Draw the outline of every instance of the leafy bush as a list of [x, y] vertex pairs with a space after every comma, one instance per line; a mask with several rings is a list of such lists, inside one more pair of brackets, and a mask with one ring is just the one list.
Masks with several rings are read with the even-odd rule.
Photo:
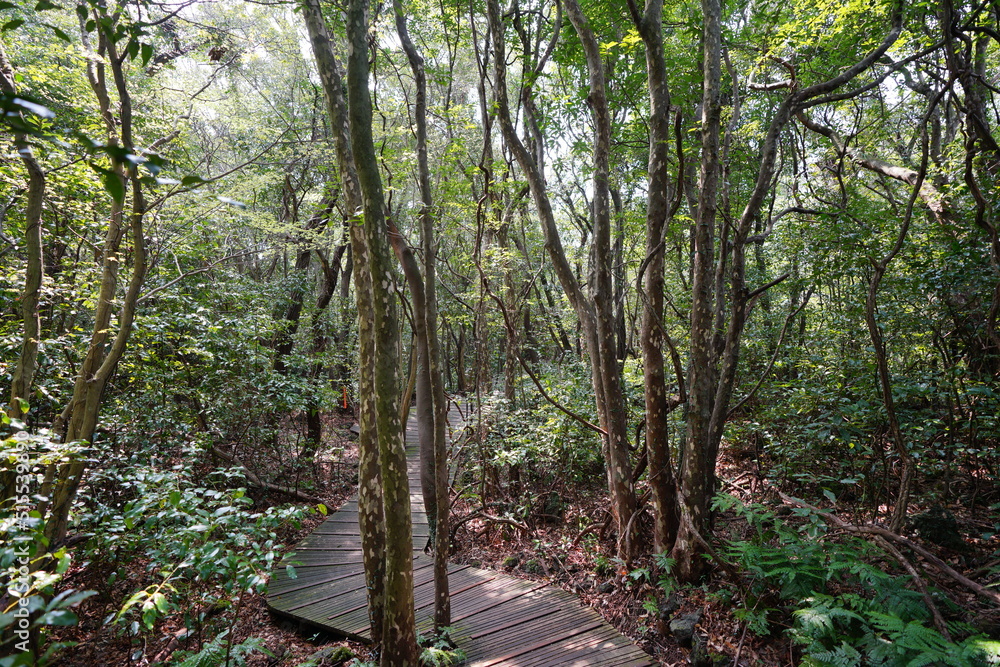
[[91, 481], [92, 494], [81, 527], [93, 534], [85, 552], [94, 564], [110, 568], [109, 586], [130, 575], [124, 563], [142, 562], [152, 583], [132, 593], [113, 617], [117, 622], [128, 622], [131, 634], [153, 629], [158, 619], [183, 608], [189, 626], [196, 620], [199, 609], [215, 605], [230, 606], [243, 594], [264, 591], [269, 573], [281, 550], [276, 530], [297, 525], [309, 509], [298, 507], [272, 508], [255, 513], [243, 487], [232, 488], [243, 479], [240, 470], [216, 470], [198, 480], [198, 474], [192, 463], [198, 455], [196, 446], [186, 451], [182, 462], [170, 467], [136, 461], [96, 472]]
[[225, 641], [229, 633], [229, 629], [218, 635], [199, 651], [188, 655], [183, 652], [177, 652], [177, 667], [218, 667], [223, 664], [235, 667], [243, 667], [247, 662], [247, 657], [256, 651], [272, 657], [271, 653], [264, 648], [262, 639], [251, 637], [239, 644], [231, 644]]
[[[7, 538], [0, 547], [0, 570], [10, 601], [0, 612], [0, 649], [8, 655], [0, 660], [0, 667], [27, 665], [42, 667], [50, 663], [61, 649], [73, 645], [67, 642], [47, 643], [48, 628], [75, 625], [79, 619], [72, 608], [95, 592], [67, 590], [57, 592], [58, 586], [71, 563], [71, 556], [64, 547], [48, 553], [49, 541], [44, 534], [44, 525], [37, 505], [42, 499], [44, 471], [50, 466], [59, 464], [82, 454], [84, 450], [78, 443], [59, 443], [52, 440], [47, 432], [32, 434], [21, 430], [0, 442], [0, 530]], [[5, 423], [18, 429], [24, 425], [1, 414]]]

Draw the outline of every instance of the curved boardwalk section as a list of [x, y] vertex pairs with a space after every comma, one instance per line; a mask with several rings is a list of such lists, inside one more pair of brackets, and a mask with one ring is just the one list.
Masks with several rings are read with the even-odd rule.
[[[449, 571], [452, 606], [452, 636], [467, 655], [468, 667], [643, 666], [652, 664], [648, 656], [571, 594], [550, 586], [468, 566], [451, 565]], [[284, 561], [276, 567], [269, 589], [268, 604], [273, 611], [328, 631], [360, 639], [370, 639], [358, 522], [356, 496], [329, 517], [295, 548], [291, 561], [297, 578], [289, 578]], [[422, 550], [427, 541], [428, 527], [420, 495], [416, 427], [412, 419], [406, 433], [414, 540], [414, 596], [419, 633], [431, 629], [433, 614], [433, 562]], [[462, 421], [457, 409], [448, 414], [453, 427]]]

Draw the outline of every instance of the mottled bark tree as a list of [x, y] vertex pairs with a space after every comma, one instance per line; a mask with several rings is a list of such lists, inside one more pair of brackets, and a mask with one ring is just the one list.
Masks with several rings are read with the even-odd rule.
[[644, 396], [646, 412], [646, 449], [649, 466], [648, 476], [654, 510], [654, 551], [661, 554], [672, 548], [677, 529], [678, 513], [676, 498], [676, 484], [668, 434], [668, 414], [684, 400], [684, 379], [678, 374], [678, 396], [668, 398], [663, 348], [667, 341], [663, 323], [664, 311], [664, 285], [665, 230], [672, 213], [670, 203], [671, 183], [668, 157], [670, 142], [670, 97], [667, 83], [662, 30], [663, 0], [647, 0], [644, 10], [640, 12], [635, 0], [629, 0], [629, 9], [634, 23], [646, 47], [647, 78], [650, 104], [649, 135], [648, 182], [644, 271], [641, 276], [640, 297], [642, 301], [640, 344], [643, 355]]
[[[147, 253], [143, 229], [146, 201], [137, 166], [112, 158], [112, 166], [104, 178], [112, 199], [104, 242], [101, 248], [102, 269], [100, 286], [93, 317], [93, 327], [87, 352], [77, 372], [72, 397], [57, 421], [55, 432], [63, 432], [64, 440], [92, 442], [99, 418], [105, 387], [124, 351], [132, 330], [138, 297], [146, 275]], [[142, 155], [134, 143], [132, 98], [126, 77], [115, 17], [109, 16], [104, 5], [94, 5], [96, 47], [92, 47], [92, 36], [81, 25], [84, 48], [91, 53], [87, 66], [87, 76], [98, 103], [106, 134], [106, 144], [113, 149], [121, 147], [129, 154]], [[44, 532], [54, 546], [66, 536], [69, 513], [86, 469], [86, 461], [76, 460], [62, 466], [45, 480], [41, 493], [52, 498]], [[122, 258], [121, 245], [129, 229], [132, 235], [132, 263], [130, 280], [124, 295], [119, 296], [117, 290]], [[107, 69], [111, 72], [113, 88], [117, 97], [117, 114], [110, 93], [107, 78]], [[113, 333], [112, 320], [117, 315], [118, 331]]]
[[399, 327], [396, 298], [396, 276], [387, 239], [384, 196], [372, 134], [372, 109], [369, 87], [368, 37], [369, 27], [367, 0], [351, 0], [347, 16], [349, 50], [347, 72], [348, 112], [353, 151], [363, 197], [364, 227], [373, 292], [375, 355], [374, 369], [377, 424], [384, 504], [385, 528], [385, 613], [383, 625], [381, 663], [385, 667], [415, 667], [418, 663], [413, 596], [412, 537], [407, 469], [402, 426], [399, 415], [400, 372], [399, 367]]
[[[861, 91], [834, 92], [868, 69], [884, 55], [901, 32], [901, 4], [896, 3], [891, 12], [891, 28], [883, 41], [863, 58], [827, 80], [803, 88], [790, 81], [768, 89], [788, 88], [789, 92], [775, 109], [761, 146], [755, 182], [740, 215], [733, 225], [726, 225], [716, 258], [715, 231], [719, 193], [721, 116], [722, 9], [720, 0], [701, 0], [704, 19], [703, 60], [704, 73], [701, 130], [701, 152], [698, 200], [694, 218], [692, 300], [686, 441], [680, 465], [679, 480], [681, 519], [673, 552], [680, 577], [689, 581], [699, 576], [704, 561], [700, 558], [709, 526], [710, 502], [715, 490], [715, 467], [739, 364], [741, 340], [752, 303], [769, 285], [751, 291], [746, 283], [745, 252], [756, 219], [774, 184], [780, 135], [797, 113], [817, 105], [854, 97]], [[728, 277], [728, 318], [715, 316], [722, 313], [721, 292], [717, 288], [724, 269]]]
[[303, 0], [303, 13], [324, 92], [331, 123], [344, 196], [345, 209], [350, 213], [350, 238], [359, 334], [358, 398], [359, 402], [359, 520], [372, 640], [381, 644], [385, 612], [385, 523], [376, 417], [374, 365], [376, 353], [374, 329], [374, 300], [368, 252], [361, 216], [363, 200], [359, 177], [355, 165], [343, 81], [328, 30], [317, 0]]
[[431, 493], [424, 492], [424, 496], [434, 554], [435, 594], [434, 622], [437, 629], [450, 625], [450, 600], [447, 567], [447, 558], [449, 550], [449, 497], [446, 435], [447, 405], [442, 373], [436, 288], [436, 248], [433, 207], [427, 141], [427, 86], [423, 59], [410, 39], [405, 15], [400, 0], [394, 0], [397, 32], [413, 73], [416, 89], [414, 109], [418, 180], [421, 203], [419, 216], [424, 263], [423, 270], [423, 308], [414, 308], [414, 319], [422, 319], [425, 331], [423, 372], [426, 376], [427, 403], [430, 411], [430, 450], [426, 459], [422, 451], [422, 462], [432, 470]]

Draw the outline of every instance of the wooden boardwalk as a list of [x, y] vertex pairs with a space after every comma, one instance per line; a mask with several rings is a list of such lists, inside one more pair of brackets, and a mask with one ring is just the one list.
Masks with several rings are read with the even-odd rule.
[[[650, 658], [572, 594], [550, 586], [468, 566], [451, 565], [449, 570], [452, 610], [452, 637], [466, 653], [468, 667], [643, 666], [652, 665]], [[357, 496], [331, 515], [295, 548], [292, 561], [297, 577], [289, 579], [284, 562], [277, 564], [269, 587], [268, 604], [271, 610], [333, 633], [364, 640], [370, 639], [358, 522]], [[429, 531], [420, 493], [416, 425], [412, 419], [406, 433], [414, 540], [414, 594], [418, 632], [431, 630], [433, 615], [433, 565], [431, 556], [422, 553]], [[461, 414], [454, 408], [448, 416], [454, 428], [461, 420]]]

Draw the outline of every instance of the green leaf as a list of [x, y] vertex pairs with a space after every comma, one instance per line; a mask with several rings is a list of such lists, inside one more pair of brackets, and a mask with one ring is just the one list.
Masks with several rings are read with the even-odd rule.
[[54, 118], [55, 113], [40, 103], [21, 97], [11, 97], [5, 96], [2, 100], [3, 106], [10, 108], [13, 111], [25, 111], [46, 119]]
[[836, 496], [831, 490], [827, 489], [823, 489], [823, 493], [825, 497], [829, 500], [834, 503], [836, 502]]
[[86, 4], [78, 4], [75, 9], [76, 13], [80, 20], [86, 21], [89, 15], [89, 11]]
[[97, 24], [95, 20], [91, 19], [86, 22], [85, 27], [85, 32], [93, 32], [96, 28]]
[[14, 19], [7, 22], [0, 28], [0, 32], [5, 32], [13, 30], [23, 25], [25, 21], [22, 19]]
[[55, 4], [49, 0], [41, 0], [36, 4], [35, 9], [37, 11], [45, 11], [55, 9], [61, 9], [60, 6]]
[[169, 609], [169, 602], [166, 597], [162, 592], [157, 592], [151, 598], [153, 606], [161, 613], [166, 613]]
[[13, 3], [9, 2], [5, 0], [1, 0], [0, 3], [0, 10], [13, 9], [17, 7], [17, 5]]
[[142, 63], [145, 68], [148, 64], [153, 55], [153, 48], [151, 44], [143, 43], [141, 46], [141, 51]]
[[97, 591], [78, 591], [68, 590], [61, 593], [54, 598], [50, 604], [53, 607], [67, 608], [75, 605], [87, 598], [97, 595]]
[[117, 202], [123, 202], [125, 198], [125, 188], [121, 178], [112, 171], [108, 171], [103, 174], [102, 179], [105, 189], [112, 197]]
[[317, 506], [317, 509], [323, 517], [327, 516], [328, 512], [328, 508], [323, 503], [319, 503]]
[[35, 622], [39, 625], [66, 626], [71, 626], [76, 624], [78, 620], [77, 615], [72, 611], [65, 609], [60, 609], [45, 613]]
[[203, 178], [199, 176], [195, 175], [189, 175], [182, 178], [181, 183], [182, 186], [187, 187], [195, 186], [201, 184], [205, 182]]
[[0, 667], [32, 667], [35, 663], [34, 657], [28, 652], [24, 652], [16, 655], [7, 657], [0, 659]]
[[50, 24], [46, 24], [54, 33], [59, 39], [68, 43], [72, 41], [68, 34], [56, 26]]

